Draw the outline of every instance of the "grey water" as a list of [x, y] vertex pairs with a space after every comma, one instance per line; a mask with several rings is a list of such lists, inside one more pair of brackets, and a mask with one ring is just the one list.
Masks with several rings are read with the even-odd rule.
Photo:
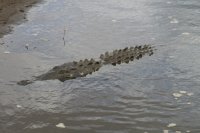
[[[200, 133], [200, 55], [200, 0], [91, 0], [47, 0], [30, 9], [27, 14], [28, 21], [18, 25], [14, 25], [13, 31], [9, 34], [0, 39], [5, 44], [0, 46], [0, 127], [0, 133], [109, 133], [160, 133], [167, 132], [174, 133], [179, 131], [183, 133], [189, 132], [194, 133]], [[88, 58], [97, 58], [104, 52], [131, 46], [142, 45], [145, 44], [152, 44], [157, 49], [152, 57], [145, 57], [140, 60], [127, 64], [123, 64], [115, 66], [106, 66], [93, 74], [85, 77], [61, 82], [57, 80], [41, 81], [25, 86], [20, 86], [16, 84], [17, 81], [27, 79], [45, 72], [54, 66], [68, 62]]]

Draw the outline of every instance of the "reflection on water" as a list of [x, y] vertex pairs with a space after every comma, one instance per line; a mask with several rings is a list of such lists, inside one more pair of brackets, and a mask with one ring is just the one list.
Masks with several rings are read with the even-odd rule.
[[[56, 132], [72, 132], [127, 133], [131, 132], [138, 133], [157, 133], [166, 132], [175, 133], [176, 131], [197, 133], [200, 132], [199, 122], [200, 118], [199, 86], [200, 74], [199, 68], [200, 64], [199, 57], [200, 57], [199, 16], [200, 12], [198, 0], [192, 0], [188, 1], [178, 0], [174, 1], [154, 0], [150, 1], [146, 0], [108, 0], [92, 0], [79, 1], [75, 0], [48, 0], [43, 4], [30, 10], [28, 14], [28, 22], [15, 27], [13, 33], [2, 38], [5, 44], [0, 47], [1, 56], [0, 65], [0, 132], [10, 133]], [[97, 57], [104, 52], [145, 43], [151, 43], [155, 44], [157, 50], [152, 57], [143, 58], [141, 61], [113, 66], [107, 65], [101, 68], [98, 72], [83, 78], [77, 78], [72, 80], [68, 80], [62, 83], [57, 80], [42, 81], [38, 81], [26, 86], [19, 86], [15, 82], [32, 76], [44, 73], [55, 65], [86, 58]], [[63, 34], [66, 28], [65, 39], [66, 43], [63, 42]], [[56, 127], [62, 122], [64, 128]], [[8, 50], [10, 53], [3, 53]]]

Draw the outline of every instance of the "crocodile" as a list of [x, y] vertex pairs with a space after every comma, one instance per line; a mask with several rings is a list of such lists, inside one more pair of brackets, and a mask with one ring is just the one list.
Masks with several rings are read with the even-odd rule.
[[53, 67], [53, 68], [46, 73], [40, 75], [35, 77], [31, 80], [24, 80], [17, 82], [18, 85], [22, 85], [24, 86], [33, 83], [34, 81], [53, 80], [57, 79], [63, 82], [67, 80], [74, 79], [80, 77], [84, 77], [97, 71], [103, 66], [106, 65], [110, 65], [108, 64], [115, 66], [124, 63], [128, 63], [131, 61], [138, 60], [144, 56], [145, 55], [149, 55], [149, 56], [153, 55], [155, 48], [148, 44], [148, 46], [146, 43], [146, 45], [142, 45], [133, 47], [127, 47], [123, 49], [118, 49], [111, 52], [106, 52], [103, 54], [101, 54], [99, 58], [95, 60], [96, 59], [90, 58], [92, 59], [87, 59], [65, 63], [61, 65]]

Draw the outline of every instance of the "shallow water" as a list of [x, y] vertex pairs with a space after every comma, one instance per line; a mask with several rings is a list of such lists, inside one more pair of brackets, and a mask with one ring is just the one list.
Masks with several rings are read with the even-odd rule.
[[[200, 34], [200, 4], [198, 0], [192, 0], [188, 1], [180, 0], [172, 1], [158, 0], [92, 0], [58, 0], [48, 0], [28, 11], [27, 17], [28, 21], [20, 25], [15, 26], [12, 33], [0, 39], [5, 44], [0, 46], [0, 74], [0, 131], [3, 133], [59, 133], [64, 132], [111, 133], [162, 133], [164, 129], [172, 133], [178, 131], [196, 133], [200, 133], [200, 101], [199, 97], [200, 79], [200, 56], [199, 52]], [[63, 83], [56, 80], [50, 81], [38, 81], [27, 86], [17, 86], [16, 82], [23, 79], [29, 79], [33, 76], [38, 75], [47, 71], [52, 67], [67, 62], [87, 58], [98, 58], [101, 53], [112, 50], [147, 43], [152, 43], [157, 49], [154, 55], [132, 63], [113, 66], [105, 66], [97, 72], [86, 77], [66, 81]], [[173, 93], [182, 93], [178, 91], [187, 91], [180, 97], [175, 97]], [[58, 123], [63, 123], [65, 128], [56, 127]], [[166, 127], [171, 123], [176, 123], [176, 127]], [[65, 44], [62, 38], [66, 29]], [[5, 51], [11, 52], [6, 54]]]

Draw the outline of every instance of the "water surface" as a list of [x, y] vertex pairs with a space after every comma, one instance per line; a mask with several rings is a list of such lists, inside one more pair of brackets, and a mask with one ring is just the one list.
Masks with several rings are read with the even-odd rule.
[[[38, 133], [84, 132], [91, 133], [95, 132], [100, 133], [160, 133], [164, 130], [168, 130], [172, 133], [178, 131], [196, 133], [200, 132], [200, 101], [199, 97], [200, 77], [200, 56], [199, 52], [200, 34], [200, 4], [198, 0], [192, 0], [188, 1], [180, 0], [171, 0], [167, 1], [163, 0], [100, 0], [49, 0], [28, 11], [27, 17], [28, 21], [20, 25], [14, 27], [13, 32], [0, 39], [5, 44], [0, 46], [0, 50], [1, 54], [0, 59], [0, 131], [6, 133]], [[67, 62], [87, 58], [98, 58], [101, 53], [112, 50], [147, 43], [152, 43], [157, 49], [154, 55], [132, 63], [119, 65], [114, 67], [109, 65], [104, 67], [92, 75], [82, 78], [66, 81], [63, 83], [56, 80], [50, 81], [38, 81], [27, 86], [17, 86], [15, 82], [24, 79], [29, 79], [33, 76], [38, 75], [47, 71], [52, 67]], [[187, 91], [180, 97], [173, 96], [174, 93], [181, 93], [178, 91]], [[60, 123], [64, 123], [65, 128], [59, 128], [55, 126]], [[166, 127], [171, 123], [176, 123], [176, 127]], [[66, 29], [65, 44], [62, 38]]]

